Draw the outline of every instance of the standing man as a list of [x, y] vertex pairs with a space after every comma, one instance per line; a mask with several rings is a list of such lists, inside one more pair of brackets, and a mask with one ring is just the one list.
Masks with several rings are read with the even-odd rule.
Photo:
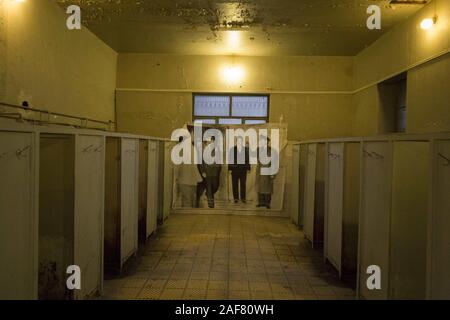
[[[264, 165], [259, 162], [257, 167], [256, 178], [256, 188], [258, 195], [258, 203], [257, 207], [266, 207], [267, 209], [271, 209], [271, 203], [273, 191], [273, 182], [275, 178], [275, 175], [261, 175], [261, 168], [270, 168], [271, 164]], [[262, 134], [260, 137], [260, 146], [258, 149], [258, 155], [265, 154], [269, 157], [272, 157], [277, 159], [278, 162], [278, 154], [277, 150], [271, 148], [270, 143], [270, 139]]]
[[249, 155], [249, 148], [244, 145], [244, 141], [243, 137], [239, 136], [237, 138], [237, 144], [229, 155], [229, 162], [228, 169], [231, 173], [232, 179], [232, 187], [234, 200], [234, 204], [239, 202], [239, 195], [242, 203], [246, 203], [246, 185], [247, 175], [251, 168], [250, 164]]
[[[184, 207], [193, 208], [195, 205], [197, 184], [202, 181], [202, 177], [198, 171], [196, 165], [192, 164], [182, 164], [175, 167], [175, 180], [177, 184], [179, 193], [181, 197], [181, 206]], [[194, 143], [192, 143], [191, 150], [192, 158], [195, 151]], [[191, 137], [180, 137], [179, 142], [182, 143], [185, 139], [189, 139]]]
[[[204, 181], [197, 183], [197, 190], [196, 207], [200, 207], [200, 199], [206, 189], [207, 200], [209, 208], [215, 208], [215, 202], [214, 197], [220, 186], [220, 176], [222, 168], [220, 164], [206, 164], [203, 160], [201, 164], [198, 165], [198, 169]], [[213, 136], [210, 143], [215, 143], [215, 139]]]

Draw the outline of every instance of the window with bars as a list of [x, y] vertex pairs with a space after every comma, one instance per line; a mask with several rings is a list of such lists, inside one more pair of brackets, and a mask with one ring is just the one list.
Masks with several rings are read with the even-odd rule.
[[269, 121], [269, 95], [252, 95], [230, 94], [193, 94], [193, 123], [232, 125], [247, 124], [263, 124]]

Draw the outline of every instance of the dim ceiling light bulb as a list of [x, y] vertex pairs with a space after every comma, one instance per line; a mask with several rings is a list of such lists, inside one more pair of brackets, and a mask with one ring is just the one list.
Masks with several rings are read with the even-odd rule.
[[427, 30], [433, 27], [437, 20], [436, 16], [435, 18], [427, 18], [423, 20], [422, 21], [420, 25], [423, 30]]

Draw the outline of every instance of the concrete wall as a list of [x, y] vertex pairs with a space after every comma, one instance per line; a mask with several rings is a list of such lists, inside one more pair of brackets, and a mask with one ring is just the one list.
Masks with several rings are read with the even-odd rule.
[[[387, 33], [355, 57], [257, 57], [195, 56], [128, 54], [119, 54], [117, 82], [117, 113], [119, 130], [168, 137], [172, 130], [192, 120], [192, 92], [242, 92], [271, 94], [270, 122], [284, 121], [288, 123], [289, 139], [294, 140], [346, 136], [359, 136], [374, 135], [391, 131], [393, 126], [393, 119], [388, 115], [384, 104], [386, 97], [380, 97], [378, 83], [404, 72], [408, 73], [407, 94], [407, 133], [450, 131], [450, 83], [449, 75], [450, 53], [450, 0], [436, 0], [413, 16]], [[221, 72], [225, 66], [241, 67], [245, 77], [234, 83], [226, 82]], [[422, 30], [419, 23], [425, 18], [434, 16], [436, 10], [438, 22], [431, 30]]]
[[[373, 44], [355, 57], [354, 68], [354, 87], [356, 91], [354, 98], [355, 111], [354, 126], [354, 135], [368, 135], [382, 133], [384, 127], [380, 113], [380, 99], [378, 95], [377, 83], [403, 72], [408, 71], [407, 106], [407, 133], [437, 132], [450, 130], [450, 83], [449, 75], [450, 57], [449, 53], [450, 45], [450, 0], [435, 0], [415, 15], [386, 34]], [[422, 30], [419, 23], [425, 18], [434, 16], [436, 10], [438, 18], [437, 24], [431, 30]]]
[[[356, 135], [370, 135], [383, 132], [384, 124], [377, 83], [408, 70], [407, 133], [450, 131], [450, 110], [448, 103], [450, 96], [449, 63], [450, 33], [450, 0], [436, 0], [438, 22], [433, 29], [426, 31], [419, 28], [420, 20], [434, 15], [434, 4], [429, 5], [412, 17], [386, 34], [355, 57], [261, 57], [193, 56], [139, 54], [120, 54], [116, 71], [117, 54], [84, 28], [80, 31], [68, 31], [65, 26], [66, 14], [56, 4], [46, 0], [38, 0], [21, 3], [0, 0], [0, 101], [17, 104], [27, 99], [34, 107], [101, 120], [115, 120], [114, 88], [118, 88], [116, 95], [118, 130], [167, 137], [173, 130], [192, 120], [192, 92], [228, 92], [271, 93], [270, 122], [285, 121], [289, 126], [289, 139], [294, 140]], [[244, 78], [232, 83], [224, 80], [223, 69], [229, 65], [243, 68]]]
[[[293, 140], [351, 135], [352, 116], [353, 110], [351, 97], [353, 70], [353, 62], [351, 57], [264, 57], [194, 56], [130, 54], [120, 54], [118, 60], [117, 91], [117, 117], [119, 130], [168, 137], [173, 130], [192, 120], [192, 92], [271, 93], [270, 122], [288, 122], [289, 139]], [[233, 83], [224, 79], [223, 70], [228, 66], [240, 67], [243, 71], [243, 78]]]
[[117, 54], [97, 38], [86, 28], [79, 31], [69, 31], [66, 27], [67, 14], [53, 1], [43, 0], [27, 1], [23, 3], [0, 0], [0, 101], [13, 104], [19, 104], [26, 99], [34, 107], [51, 111], [91, 118], [105, 121], [114, 120], [114, 91], [116, 83], [116, 76]]

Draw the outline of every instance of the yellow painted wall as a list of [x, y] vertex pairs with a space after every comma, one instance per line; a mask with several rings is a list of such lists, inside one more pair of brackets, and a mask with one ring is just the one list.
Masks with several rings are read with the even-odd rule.
[[[118, 59], [117, 92], [117, 118], [119, 130], [165, 137], [169, 136], [172, 130], [192, 121], [192, 92], [271, 93], [270, 122], [278, 122], [282, 119], [289, 125], [289, 139], [294, 140], [351, 135], [352, 117], [352, 100], [353, 62], [351, 57], [250, 57], [155, 55], [146, 54], [120, 54]], [[234, 83], [224, 80], [223, 69], [228, 66], [240, 67], [244, 74], [241, 80]]]
[[191, 114], [192, 116], [191, 105], [192, 95], [188, 93], [145, 92], [144, 92], [117, 92], [116, 104], [117, 112], [117, 130], [123, 132], [127, 132], [158, 137], [170, 138], [173, 130], [177, 128], [182, 128], [184, 124], [191, 121]]
[[420, 133], [450, 131], [450, 53], [445, 56], [429, 63], [420, 66], [412, 70], [408, 74], [408, 86], [407, 90], [408, 94], [407, 99], [408, 106], [407, 117], [407, 128], [408, 132]]
[[66, 27], [67, 14], [53, 1], [43, 0], [34, 0], [21, 3], [1, 0], [0, 5], [0, 101], [13, 104], [20, 104], [25, 100], [29, 101], [31, 106], [41, 109], [105, 121], [114, 120], [114, 92], [116, 84], [116, 76], [117, 54], [97, 38], [85, 27], [80, 30], [69, 31]]
[[380, 116], [379, 114], [380, 106], [377, 86], [375, 85], [356, 93], [353, 97], [354, 113], [352, 121], [353, 121], [353, 125], [352, 130], [354, 135], [364, 136], [368, 136], [376, 134], [379, 132], [379, 120]]
[[[434, 14], [434, 5], [429, 5], [405, 22], [393, 29], [355, 57], [267, 57], [189, 56], [140, 54], [117, 54], [85, 28], [80, 31], [68, 31], [65, 26], [66, 14], [54, 2], [43, 0], [34, 0], [23, 3], [0, 1], [0, 101], [17, 104], [27, 99], [34, 107], [101, 120], [115, 120], [114, 88], [118, 88], [116, 95], [118, 130], [164, 137], [168, 137], [173, 130], [192, 120], [192, 92], [224, 92], [271, 93], [270, 122], [278, 122], [282, 118], [289, 126], [289, 139], [294, 140], [356, 135], [373, 135], [383, 131], [382, 115], [376, 83], [408, 69], [408, 90], [407, 133], [450, 131], [450, 108], [449, 53], [427, 63], [421, 63], [450, 50], [450, 0], [437, 0], [438, 24], [428, 32], [419, 28], [419, 21]], [[243, 68], [244, 77], [236, 83], [224, 81], [223, 70], [227, 65]]]
[[[298, 140], [345, 136], [364, 136], [385, 133], [392, 125], [387, 120], [378, 91], [378, 83], [408, 70], [407, 133], [450, 131], [450, 67], [450, 57], [448, 53], [450, 45], [450, 0], [436, 0], [436, 10], [439, 22], [430, 30], [424, 31], [419, 26], [423, 18], [434, 16], [435, 4], [430, 4], [406, 21], [388, 32], [373, 44], [354, 57], [250, 57], [119, 54], [117, 82], [117, 113], [119, 130], [166, 137], [175, 129], [192, 120], [192, 92], [242, 92], [271, 94], [270, 122], [278, 122], [281, 118], [288, 123], [290, 140]], [[236, 83], [224, 82], [222, 71], [225, 66], [237, 66], [244, 70], [245, 77]]]
[[[435, 0], [412, 17], [387, 33], [366, 49], [357, 55], [354, 60], [354, 87], [357, 92], [354, 98], [355, 106], [354, 135], [369, 135], [381, 133], [383, 126], [379, 112], [380, 108], [377, 83], [408, 70], [407, 117], [407, 133], [450, 131], [450, 108], [449, 104], [450, 92], [450, 55], [448, 54], [450, 47], [450, 0]], [[437, 24], [430, 30], [422, 30], [419, 23], [425, 18], [434, 16], [435, 10], [438, 16]], [[440, 59], [432, 59], [445, 53]]]

